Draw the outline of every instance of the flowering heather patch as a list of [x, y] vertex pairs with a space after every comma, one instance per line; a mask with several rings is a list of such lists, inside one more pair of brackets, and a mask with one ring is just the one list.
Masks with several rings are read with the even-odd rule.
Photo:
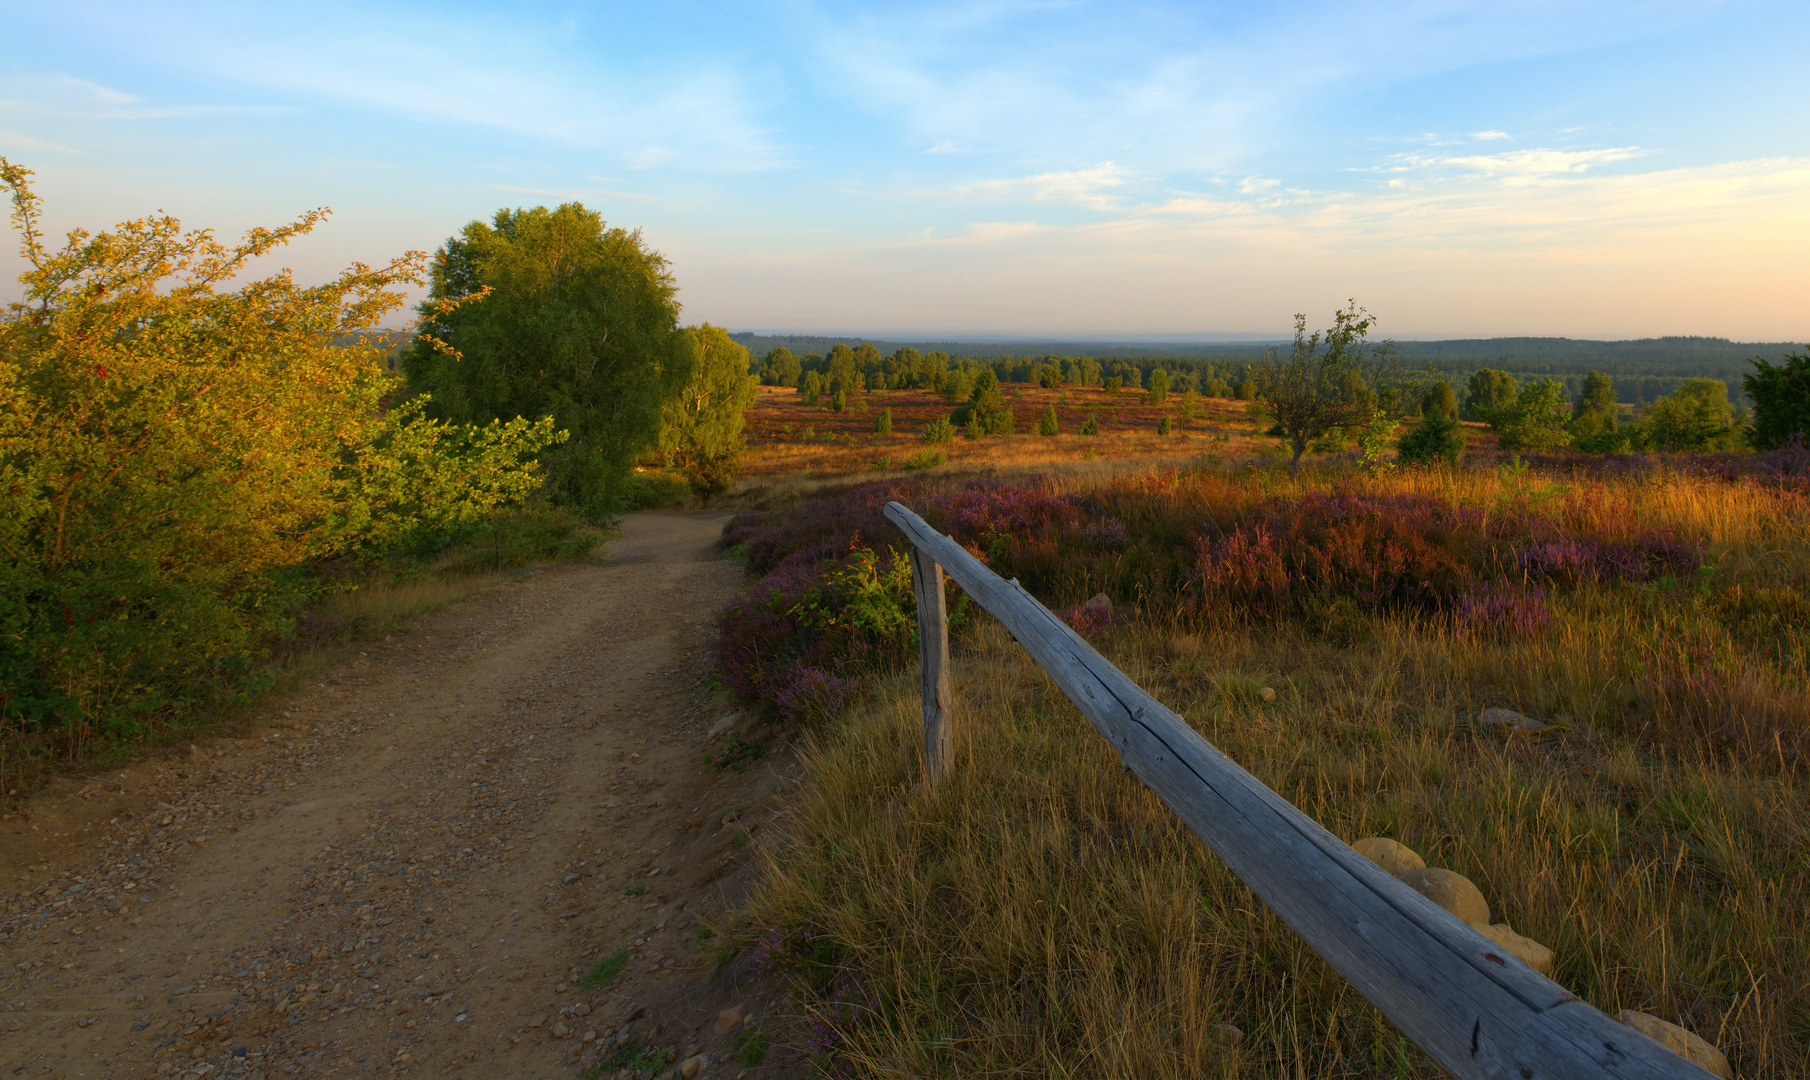
[[1144, 615], [1246, 612], [1272, 617], [1303, 616], [1341, 602], [1372, 612], [1409, 612], [1449, 619], [1461, 635], [1494, 637], [1535, 633], [1551, 623], [1551, 590], [1589, 585], [1622, 585], [1684, 577], [1702, 565], [1698, 549], [1663, 531], [1641, 527], [1596, 489], [1581, 489], [1545, 505], [1466, 506], [1412, 492], [1377, 493], [1356, 489], [1301, 494], [1269, 494], [1257, 483], [1217, 474], [1178, 474], [1125, 482], [1087, 494], [1061, 494], [981, 480], [949, 489], [913, 482], [866, 485], [782, 511], [742, 514], [726, 530], [725, 543], [743, 545], [752, 571], [765, 575], [723, 612], [717, 648], [725, 681], [745, 702], [762, 701], [783, 718], [800, 721], [831, 717], [860, 690], [863, 674], [909, 664], [915, 642], [915, 607], [902, 538], [882, 514], [887, 501], [900, 500], [1005, 577], [1017, 579], [1083, 635], [1097, 635], [1110, 620], [1073, 606], [1100, 592]]
[[1556, 618], [1546, 603], [1547, 589], [1527, 588], [1499, 581], [1478, 584], [1454, 598], [1450, 609], [1453, 626], [1459, 636], [1472, 639], [1526, 636], [1544, 628]]

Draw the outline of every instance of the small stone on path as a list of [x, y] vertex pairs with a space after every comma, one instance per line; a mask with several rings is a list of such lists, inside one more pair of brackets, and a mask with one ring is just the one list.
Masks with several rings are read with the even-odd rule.
[[746, 1010], [744, 1005], [738, 1004], [718, 1012], [714, 1024], [714, 1031], [719, 1036], [728, 1035], [741, 1025], [746, 1016]]

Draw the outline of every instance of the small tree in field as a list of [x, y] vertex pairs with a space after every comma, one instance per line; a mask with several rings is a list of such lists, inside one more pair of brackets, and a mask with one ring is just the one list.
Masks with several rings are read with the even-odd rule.
[[881, 410], [876, 418], [875, 429], [876, 434], [887, 435], [891, 433], [892, 427], [892, 416], [890, 407]]
[[1096, 414], [1090, 412], [1082, 424], [1079, 430], [1079, 434], [1089, 436], [1099, 435], [1099, 430]]
[[1335, 312], [1334, 326], [1323, 332], [1305, 333], [1306, 316], [1297, 314], [1294, 345], [1286, 357], [1267, 352], [1259, 372], [1264, 410], [1292, 450], [1290, 477], [1296, 477], [1301, 456], [1311, 444], [1337, 429], [1368, 427], [1373, 422], [1384, 390], [1396, 381], [1399, 366], [1393, 342], [1371, 345], [1366, 337], [1376, 320], [1353, 302], [1346, 309]]
[[1170, 386], [1170, 378], [1167, 371], [1159, 367], [1152, 371], [1149, 381], [1146, 396], [1146, 404], [1160, 405], [1165, 403]]
[[1056, 436], [1059, 432], [1058, 418], [1053, 405], [1048, 405], [1041, 417], [1039, 425], [1039, 434], [1043, 436]]
[[1171, 434], [1172, 430], [1172, 422], [1169, 416], [1160, 417], [1157, 427], [1157, 435], [1164, 436]]

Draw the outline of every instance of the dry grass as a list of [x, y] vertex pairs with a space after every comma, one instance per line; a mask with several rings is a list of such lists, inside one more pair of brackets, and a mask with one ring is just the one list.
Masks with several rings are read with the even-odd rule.
[[[1479, 884], [1497, 917], [1556, 950], [1557, 980], [1606, 1013], [1634, 1007], [1682, 1024], [1723, 1047], [1744, 1078], [1810, 1076], [1810, 812], [1802, 761], [1779, 736], [1810, 732], [1802, 638], [1777, 656], [1748, 655], [1727, 706], [1767, 716], [1712, 739], [1675, 726], [1656, 730], [1629, 681], [1659, 641], [1714, 638], [1716, 623], [1694, 602], [1647, 603], [1651, 590], [1603, 590], [1568, 595], [1559, 628], [1536, 638], [1501, 643], [1459, 640], [1435, 624], [1367, 617], [1335, 628], [1247, 624], [1238, 618], [1125, 625], [1098, 642], [1103, 652], [1256, 776], [1341, 837], [1392, 836]], [[1439, 1075], [1436, 1069], [1305, 947], [1142, 787], [1001, 627], [984, 622], [957, 645], [958, 767], [941, 791], [922, 788], [915, 671], [883, 683], [856, 712], [810, 741], [789, 844], [778, 850], [747, 916], [799, 976], [799, 1009], [841, 1038], [838, 1069], [857, 1076], [1179, 1077], [1224, 1074], [1294, 1077]], [[1605, 485], [1597, 506], [1708, 539], [1720, 586], [1804, 588], [1810, 581], [1810, 524], [1800, 506], [1738, 486], [1675, 478]], [[1488, 506], [1529, 482], [1488, 473], [1398, 475], [1380, 484]], [[1472, 718], [1490, 704], [1570, 723], [1560, 735], [1509, 741], [1477, 729]], [[1210, 1029], [1224, 1021], [1246, 1033], [1236, 1052], [1214, 1043]]]

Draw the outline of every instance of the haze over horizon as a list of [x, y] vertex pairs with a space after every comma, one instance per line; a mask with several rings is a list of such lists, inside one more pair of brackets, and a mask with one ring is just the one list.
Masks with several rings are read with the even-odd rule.
[[[1789, 59], [1788, 42], [1810, 38], [1810, 7], [1780, 2], [1329, 4], [1088, 4], [513, 6], [422, 4], [136, 5], [78, 0], [53, 7], [12, 5], [0, 54], [0, 154], [35, 171], [50, 231], [102, 228], [161, 209], [227, 236], [331, 205], [334, 218], [272, 261], [310, 278], [440, 244], [466, 222], [503, 207], [580, 200], [671, 257], [689, 320], [805, 335], [876, 327], [862, 336], [1068, 340], [1286, 337], [1294, 311], [1320, 326], [1350, 296], [1380, 316], [1379, 334], [1406, 340], [1530, 335], [1612, 340], [1686, 334], [1768, 342], [1809, 339], [1810, 74]], [[12, 244], [0, 259], [0, 299], [18, 295]]]

